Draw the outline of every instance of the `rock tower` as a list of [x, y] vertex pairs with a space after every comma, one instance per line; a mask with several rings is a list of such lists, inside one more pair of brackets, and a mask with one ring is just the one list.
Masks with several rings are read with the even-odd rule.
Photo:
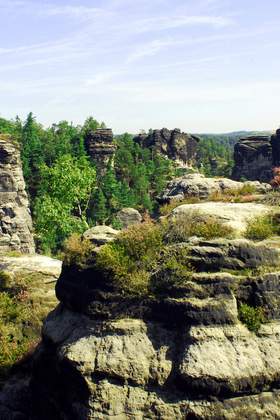
[[169, 130], [165, 128], [159, 130], [154, 130], [147, 134], [146, 133], [140, 134], [133, 139], [143, 147], [154, 148], [158, 152], [177, 162], [181, 166], [191, 166], [195, 163], [197, 154], [197, 146], [199, 141], [198, 137], [183, 132], [179, 129]]
[[89, 132], [86, 137], [86, 148], [88, 153], [92, 159], [95, 163], [98, 170], [100, 176], [104, 175], [110, 161], [113, 160], [116, 149], [116, 145], [114, 144], [113, 137], [113, 133], [111, 129], [98, 129], [94, 131]]
[[234, 158], [235, 164], [232, 175], [233, 179], [239, 180], [243, 178], [250, 180], [270, 181], [272, 178], [272, 171], [273, 167], [280, 166], [280, 130], [279, 128], [273, 136], [252, 136], [244, 138], [241, 138], [235, 146], [234, 153]]
[[35, 253], [35, 248], [32, 233], [32, 221], [30, 213], [28, 198], [25, 189], [25, 184], [23, 176], [19, 147], [11, 137], [6, 135], [0, 135], [0, 253], [11, 251], [19, 251], [23, 253]]

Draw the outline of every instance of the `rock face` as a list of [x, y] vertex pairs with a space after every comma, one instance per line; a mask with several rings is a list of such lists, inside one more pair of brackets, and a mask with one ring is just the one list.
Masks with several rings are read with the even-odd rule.
[[96, 165], [100, 176], [104, 175], [108, 166], [109, 162], [113, 159], [116, 150], [116, 146], [113, 141], [113, 134], [111, 129], [98, 129], [95, 131], [91, 131], [87, 134], [86, 141], [86, 148], [88, 153]]
[[158, 152], [167, 157], [175, 161], [182, 166], [191, 166], [195, 163], [197, 152], [197, 146], [199, 141], [198, 137], [182, 132], [178, 129], [170, 130], [163, 128], [164, 129], [151, 131], [149, 134], [141, 134], [133, 139], [143, 147], [154, 148]]
[[235, 164], [232, 175], [233, 179], [239, 180], [243, 177], [249, 180], [253, 180], [268, 181], [272, 179], [272, 168], [280, 165], [280, 129], [278, 129], [275, 135], [270, 136], [254, 136], [243, 138], [235, 145], [234, 156]]
[[24, 182], [20, 157], [19, 146], [8, 136], [4, 135], [0, 135], [0, 252], [15, 251], [19, 251], [23, 253], [35, 253], [35, 248], [32, 233], [32, 222], [29, 209], [29, 205]]
[[191, 212], [197, 212], [211, 216], [215, 216], [218, 220], [234, 229], [237, 233], [242, 233], [246, 230], [247, 222], [251, 219], [271, 213], [271, 207], [262, 204], [252, 203], [238, 203], [216, 202], [202, 202], [204, 203], [191, 204], [187, 204], [176, 207], [172, 212], [172, 216], [178, 216], [183, 217]]
[[[279, 418], [280, 399], [280, 294], [279, 251], [263, 245], [256, 245], [248, 241], [230, 241], [221, 240], [174, 245], [189, 249], [186, 259], [191, 258], [197, 265], [197, 272], [183, 282], [171, 285], [162, 294], [155, 297], [128, 297], [116, 290], [114, 284], [103, 280], [102, 274], [89, 265], [64, 267], [57, 285], [57, 295], [62, 303], [48, 316], [43, 329], [43, 341], [33, 357], [32, 373], [28, 378], [9, 381], [0, 397], [0, 418], [29, 420], [150, 419], [274, 419]], [[241, 302], [263, 307], [267, 321], [256, 334], [250, 331], [238, 320], [238, 306]], [[269, 267], [270, 271], [266, 274], [246, 274], [244, 268], [260, 268]], [[225, 262], [231, 261], [238, 272], [234, 274], [222, 271], [229, 265]]]
[[160, 203], [167, 203], [173, 200], [179, 201], [189, 197], [196, 197], [202, 199], [208, 198], [212, 193], [224, 193], [228, 190], [238, 190], [245, 186], [251, 186], [258, 193], [265, 193], [271, 190], [273, 188], [268, 184], [264, 183], [248, 181], [243, 183], [225, 178], [206, 178], [203, 174], [197, 173], [182, 176], [174, 179], [168, 183], [166, 188], [158, 199]]
[[142, 219], [140, 212], [133, 208], [124, 208], [117, 213], [116, 217], [120, 222], [124, 228], [134, 224], [141, 223]]

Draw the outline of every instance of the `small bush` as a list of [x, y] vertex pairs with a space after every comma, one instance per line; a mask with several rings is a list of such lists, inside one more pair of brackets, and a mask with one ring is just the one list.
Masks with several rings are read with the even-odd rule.
[[0, 270], [0, 291], [3, 290], [5, 290], [8, 286], [11, 279], [10, 280], [10, 275], [6, 272], [2, 270]]
[[261, 216], [251, 220], [247, 223], [247, 227], [244, 236], [249, 239], [254, 240], [263, 240], [273, 235], [274, 233], [274, 229], [273, 222], [271, 216]]
[[85, 263], [89, 255], [92, 253], [93, 247], [89, 240], [83, 239], [80, 234], [74, 233], [64, 242], [63, 253], [64, 260], [65, 264], [70, 265], [75, 263], [77, 264], [81, 264]]
[[230, 227], [224, 224], [219, 220], [213, 216], [205, 215], [200, 213], [196, 211], [191, 211], [187, 214], [179, 215], [169, 222], [169, 226], [167, 227], [166, 238], [168, 242], [183, 242], [187, 240], [193, 236], [197, 236], [202, 237], [206, 239], [213, 239], [221, 237], [233, 237], [233, 229]]
[[156, 294], [161, 294], [168, 293], [169, 289], [175, 286], [179, 286], [184, 284], [191, 279], [194, 270], [190, 263], [187, 261], [188, 255], [188, 251], [184, 248], [180, 248], [173, 252], [169, 249], [162, 253], [161, 259], [158, 265], [158, 269], [152, 275], [149, 287], [152, 293]]
[[144, 295], [147, 293], [150, 273], [157, 262], [160, 253], [163, 246], [163, 227], [159, 224], [154, 224], [150, 220], [141, 224], [137, 224], [132, 226], [120, 233], [114, 242], [107, 244], [100, 249], [96, 256], [96, 260], [95, 264], [97, 269], [101, 271], [109, 279], [115, 283], [115, 285], [125, 292], [136, 295]]
[[240, 321], [246, 325], [249, 330], [256, 333], [259, 329], [261, 325], [265, 320], [265, 318], [263, 308], [259, 307], [253, 307], [246, 304], [240, 304], [239, 308], [238, 309], [239, 317]]

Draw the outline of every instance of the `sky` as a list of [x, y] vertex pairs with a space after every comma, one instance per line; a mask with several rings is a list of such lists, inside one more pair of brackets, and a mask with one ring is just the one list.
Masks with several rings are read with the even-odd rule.
[[90, 114], [113, 129], [114, 133], [130, 132], [134, 133], [151, 128], [180, 128], [185, 131], [194, 133], [211, 132], [225, 132], [237, 130], [272, 130], [280, 126], [280, 0], [189, 0], [52, 0], [48, 1], [32, 0], [0, 0], [0, 117], [12, 118], [18, 115], [24, 119], [30, 110], [46, 126], [64, 119], [81, 124]]

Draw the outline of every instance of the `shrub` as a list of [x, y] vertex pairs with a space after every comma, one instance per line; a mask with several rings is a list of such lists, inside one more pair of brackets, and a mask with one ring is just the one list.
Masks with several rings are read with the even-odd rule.
[[259, 329], [261, 325], [265, 320], [264, 312], [263, 308], [259, 307], [253, 307], [246, 304], [240, 304], [239, 308], [238, 309], [239, 317], [240, 321], [246, 325], [249, 330], [256, 333]]
[[233, 229], [223, 223], [219, 220], [213, 216], [206, 215], [202, 214], [197, 211], [191, 211], [187, 214], [183, 214], [173, 218], [168, 224], [166, 234], [166, 238], [168, 242], [183, 242], [187, 240], [193, 236], [197, 236], [202, 237], [206, 239], [212, 239], [220, 237], [231, 237], [233, 234]]
[[32, 314], [29, 305], [23, 304], [15, 297], [11, 296], [6, 292], [1, 292], [0, 295], [0, 379], [4, 378], [12, 365], [24, 355], [30, 344], [30, 337], [25, 334], [24, 330], [31, 322]]
[[186, 281], [190, 280], [194, 271], [192, 265], [187, 261], [188, 255], [188, 251], [184, 248], [180, 248], [175, 250], [168, 249], [164, 252], [158, 265], [158, 269], [156, 271], [151, 277], [149, 288], [153, 294], [157, 294], [168, 293], [171, 287], [183, 285]]
[[148, 290], [148, 285], [151, 271], [156, 264], [161, 250], [163, 246], [163, 228], [161, 225], [152, 223], [150, 220], [141, 224], [132, 225], [124, 231], [120, 233], [114, 242], [104, 245], [99, 251], [96, 256], [95, 266], [99, 270], [109, 279], [114, 282], [116, 286], [125, 292], [136, 295], [145, 295]]
[[75, 264], [81, 264], [85, 263], [87, 259], [92, 252], [93, 251], [93, 247], [89, 240], [83, 239], [80, 234], [74, 233], [66, 241], [65, 239], [63, 250], [64, 263], [68, 265]]
[[3, 290], [5, 290], [8, 286], [10, 279], [10, 275], [6, 272], [2, 270], [0, 270], [0, 291]]
[[272, 218], [271, 216], [261, 216], [256, 218], [252, 219], [247, 223], [247, 227], [244, 236], [249, 239], [254, 240], [263, 240], [273, 235], [274, 234], [274, 230]]

